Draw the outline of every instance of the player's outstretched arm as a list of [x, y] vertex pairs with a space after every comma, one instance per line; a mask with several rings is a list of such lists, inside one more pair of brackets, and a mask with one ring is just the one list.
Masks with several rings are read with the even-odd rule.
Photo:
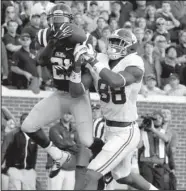
[[[118, 73], [116, 73], [106, 68], [104, 68], [100, 71], [99, 75], [105, 82], [107, 84], [111, 87], [115, 88], [120, 87], [127, 86], [133, 83], [137, 83], [140, 82], [143, 76], [143, 70], [135, 66], [128, 66], [125, 70]], [[94, 66], [93, 68], [95, 68]]]
[[70, 77], [69, 88], [69, 92], [71, 96], [75, 98], [80, 96], [84, 94], [86, 90], [88, 90], [90, 87], [93, 81], [92, 77], [89, 72], [90, 71], [86, 71], [86, 72], [82, 74], [81, 71], [81, 67], [79, 66], [76, 67], [75, 66], [72, 72]]
[[75, 60], [81, 60], [82, 58], [86, 60], [93, 68], [96, 73], [105, 81], [105, 83], [111, 87], [115, 88], [129, 85], [133, 83], [135, 83], [140, 82], [143, 76], [143, 64], [141, 59], [135, 59], [134, 64], [131, 63], [131, 66], [128, 66], [124, 71], [118, 72], [119, 73], [114, 72], [107, 67], [106, 67], [105, 63], [102, 62], [98, 60], [96, 56], [91, 49], [90, 45], [89, 48], [82, 45], [80, 45], [78, 51], [75, 51], [74, 56], [75, 54]]

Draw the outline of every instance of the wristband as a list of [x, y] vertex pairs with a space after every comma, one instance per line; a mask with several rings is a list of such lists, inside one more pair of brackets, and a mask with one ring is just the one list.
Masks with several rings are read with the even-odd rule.
[[126, 84], [126, 80], [125, 77], [121, 74], [119, 72], [119, 74], [122, 78], [124, 81], [124, 83], [123, 88]]
[[97, 63], [93, 66], [93, 68], [95, 71], [96, 72], [99, 74], [100, 74], [101, 70], [105, 68], [106, 67], [99, 62]]
[[81, 83], [81, 72], [77, 73], [73, 71], [72, 72], [70, 76], [70, 81], [74, 83]]

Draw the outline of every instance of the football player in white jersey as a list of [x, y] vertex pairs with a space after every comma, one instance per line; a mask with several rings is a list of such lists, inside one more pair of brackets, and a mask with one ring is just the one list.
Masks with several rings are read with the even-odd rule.
[[[88, 167], [85, 184], [82, 189], [87, 190], [97, 190], [97, 182], [100, 177], [111, 171], [114, 179], [121, 184], [127, 184], [138, 189], [149, 190], [158, 190], [153, 185], [148, 182], [141, 176], [137, 174], [131, 173], [131, 161], [133, 154], [139, 143], [140, 139], [140, 131], [136, 121], [138, 117], [136, 103], [138, 93], [140, 90], [144, 73], [144, 64], [142, 58], [135, 53], [135, 48], [134, 35], [130, 32], [124, 29], [117, 29], [109, 38], [107, 54], [95, 53], [91, 46], [88, 48], [82, 45], [77, 45], [74, 52], [76, 64], [84, 63], [88, 62], [86, 66], [90, 69], [91, 76], [87, 77], [87, 84], [91, 82], [90, 78], [94, 84], [96, 89], [100, 95], [101, 105], [104, 117], [106, 120], [106, 132], [105, 136], [106, 142], [101, 151], [91, 162]], [[79, 90], [74, 88], [74, 92]]]

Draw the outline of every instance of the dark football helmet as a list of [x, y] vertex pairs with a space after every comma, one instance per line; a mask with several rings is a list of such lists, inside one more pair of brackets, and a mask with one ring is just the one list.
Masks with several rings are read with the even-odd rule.
[[73, 18], [71, 10], [71, 8], [67, 5], [63, 3], [60, 3], [56, 4], [54, 7], [53, 6], [49, 12], [48, 16], [48, 20], [49, 24], [54, 30], [58, 30], [63, 23], [71, 23]]
[[134, 34], [131, 32], [125, 29], [119, 29], [115, 31], [111, 34], [108, 39], [108, 47], [107, 51], [108, 57], [112, 60], [116, 60], [122, 57], [124, 57], [129, 54], [134, 53], [136, 52], [137, 44], [137, 40]]

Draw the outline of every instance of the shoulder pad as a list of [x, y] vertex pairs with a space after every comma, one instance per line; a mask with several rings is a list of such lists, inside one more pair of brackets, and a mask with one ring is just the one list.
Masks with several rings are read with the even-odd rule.
[[38, 31], [37, 38], [38, 43], [43, 47], [46, 47], [49, 39], [50, 32], [51, 32], [50, 28], [45, 28], [47, 29], [41, 29]]

